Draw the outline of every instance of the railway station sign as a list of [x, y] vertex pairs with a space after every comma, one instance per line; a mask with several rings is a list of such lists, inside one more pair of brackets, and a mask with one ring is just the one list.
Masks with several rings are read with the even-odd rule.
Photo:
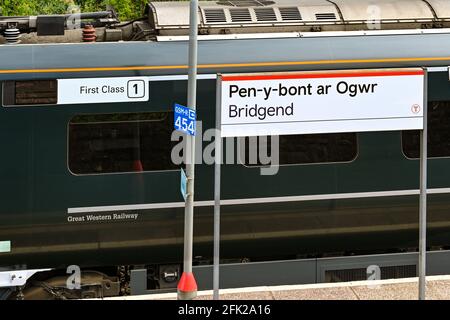
[[249, 74], [229, 74], [219, 76], [220, 83], [221, 137], [253, 136], [353, 132], [409, 130], [423, 130], [423, 108], [425, 71], [420, 68], [399, 69], [355, 70]]
[[148, 77], [116, 77], [112, 78], [96, 78], [74, 79], [58, 79], [58, 104], [83, 104], [106, 103], [129, 102], [144, 102], [149, 100], [149, 86]]
[[219, 267], [220, 229], [222, 138], [231, 137], [354, 132], [420, 130], [420, 186], [419, 209], [419, 257], [418, 262], [419, 286], [419, 299], [425, 300], [426, 272], [427, 177], [428, 99], [426, 92], [428, 81], [428, 70], [420, 68], [399, 68], [397, 69], [383, 69], [272, 73], [218, 75], [216, 102], [216, 128], [220, 129], [215, 141], [214, 206], [214, 245], [215, 249], [213, 275], [215, 297], [219, 292]]
[[175, 103], [174, 108], [174, 129], [186, 133], [192, 136], [195, 136], [196, 128], [196, 111], [184, 106]]

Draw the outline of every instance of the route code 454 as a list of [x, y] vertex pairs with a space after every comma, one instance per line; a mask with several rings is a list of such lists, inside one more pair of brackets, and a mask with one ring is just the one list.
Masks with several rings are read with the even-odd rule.
[[249, 304], [251, 305], [241, 304], [225, 304], [219, 307], [221, 308], [216, 307], [198, 306], [190, 306], [188, 304], [179, 307], [178, 311], [178, 315], [192, 315], [203, 316], [208, 318], [217, 314], [224, 315], [271, 315], [271, 305], [257, 305]]

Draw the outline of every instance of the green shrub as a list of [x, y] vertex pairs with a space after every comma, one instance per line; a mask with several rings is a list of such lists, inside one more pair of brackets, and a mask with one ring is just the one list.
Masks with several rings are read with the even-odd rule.
[[23, 16], [43, 14], [59, 14], [66, 13], [69, 6], [74, 5], [78, 5], [83, 12], [94, 11], [101, 11], [106, 9], [108, 5], [114, 6], [119, 15], [121, 20], [130, 20], [142, 16], [144, 7], [147, 2], [146, 0], [64, 0], [0, 0], [0, 4], [1, 14], [5, 16]]
[[128, 20], [136, 18], [142, 16], [145, 5], [148, 2], [144, 0], [104, 0], [100, 1], [92, 0], [77, 0], [75, 4], [79, 5], [84, 12], [93, 11], [105, 10], [107, 7], [109, 5], [115, 8], [121, 20]]

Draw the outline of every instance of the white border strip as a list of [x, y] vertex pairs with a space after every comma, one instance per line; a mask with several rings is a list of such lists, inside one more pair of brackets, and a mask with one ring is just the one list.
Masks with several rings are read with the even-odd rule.
[[[184, 80], [188, 80], [188, 75], [168, 75], [166, 76], [149, 76], [147, 77], [150, 82], [155, 81], [169, 81]], [[217, 74], [199, 74], [196, 78], [200, 80], [209, 79], [217, 79]]]
[[449, 67], [428, 67], [425, 69], [429, 72], [449, 72]]
[[[302, 32], [258, 33], [236, 34], [212, 35], [198, 35], [198, 41], [228, 40], [251, 39], [291, 38], [310, 38], [333, 37], [350, 37], [373, 36], [384, 36], [403, 35], [450, 34], [450, 28], [444, 28], [442, 29], [429, 29], [385, 30], [348, 31], [336, 31], [314, 32]], [[157, 36], [156, 39], [159, 42], [182, 41], [188, 41], [190, 36], [182, 35], [180, 36]]]
[[[377, 192], [343, 193], [333, 194], [313, 195], [295, 196], [277, 197], [255, 198], [221, 200], [221, 205], [240, 205], [289, 202], [314, 201], [321, 200], [334, 200], [383, 197], [404, 196], [419, 195], [419, 189], [415, 189], [413, 190], [383, 191]], [[144, 204], [124, 205], [102, 206], [84, 207], [68, 208], [68, 214], [103, 212], [115, 211], [136, 210], [158, 209], [181, 208], [185, 206], [185, 202], [169, 202], [167, 203], [156, 203]], [[437, 188], [433, 189], [428, 189], [428, 194], [445, 194], [450, 193], [450, 188]], [[214, 206], [214, 200], [208, 201], [195, 201], [195, 207], [199, 207]]]
[[[149, 76], [147, 77], [149, 82], [162, 81], [177, 81], [188, 80], [188, 75], [168, 75], [164, 76]], [[447, 66], [442, 66], [440, 67], [428, 67], [426, 68], [428, 72], [449, 72], [449, 67]], [[200, 74], [196, 77], [200, 80], [216, 80], [217, 78], [217, 74]]]
[[[147, 77], [149, 82], [164, 81], [177, 81], [188, 80], [188, 75], [168, 75], [164, 76], [149, 76]], [[449, 72], [449, 67], [445, 66], [441, 66], [443, 67], [430, 67], [426, 68], [428, 72]], [[217, 74], [199, 74], [198, 77], [199, 80], [216, 80], [217, 78]]]

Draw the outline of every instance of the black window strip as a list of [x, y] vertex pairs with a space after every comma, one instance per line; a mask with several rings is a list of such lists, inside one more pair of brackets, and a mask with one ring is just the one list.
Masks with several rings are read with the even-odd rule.
[[[428, 107], [428, 158], [437, 158], [450, 157], [450, 101], [435, 101], [433, 102], [429, 102]], [[420, 131], [412, 130], [414, 131], [402, 131], [402, 149], [405, 156], [411, 159], [418, 159], [420, 156]]]
[[57, 80], [29, 80], [25, 81], [6, 81], [3, 85], [3, 106], [18, 106], [41, 105], [50, 105], [57, 104], [57, 97], [58, 93], [57, 84]]

